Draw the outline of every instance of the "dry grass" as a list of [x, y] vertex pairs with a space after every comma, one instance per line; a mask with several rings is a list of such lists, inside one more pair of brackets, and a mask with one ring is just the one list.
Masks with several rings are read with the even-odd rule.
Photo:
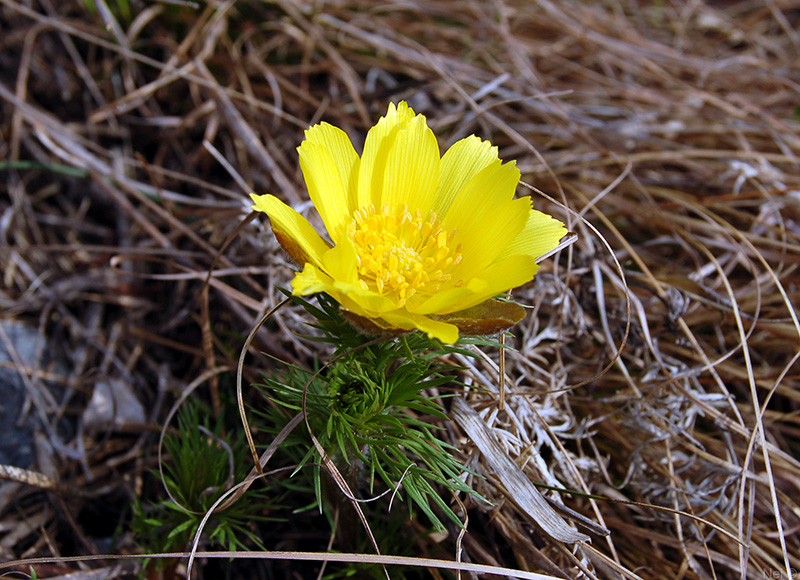
[[[800, 575], [800, 327], [795, 310], [800, 300], [800, 33], [800, 3], [794, 0], [730, 3], [429, 0], [424, 1], [212, 2], [195, 7], [132, 1], [133, 17], [127, 21], [111, 0], [92, 13], [78, 2], [0, 0], [0, 106], [2, 318], [31, 324], [40, 333], [39, 352], [62, 349], [67, 370], [7, 363], [25, 377], [29, 412], [40, 420], [35, 481], [0, 484], [2, 558], [55, 557], [38, 576], [100, 577], [64, 557], [73, 555], [106, 576], [134, 574], [139, 564], [91, 561], [89, 554], [103, 554], [111, 531], [97, 523], [107, 511], [116, 522], [154, 463], [157, 428], [175, 398], [193, 382], [216, 407], [226, 374], [213, 369], [236, 366], [237, 351], [256, 319], [280, 299], [276, 286], [286, 286], [292, 273], [262, 219], [237, 229], [248, 212], [247, 191], [272, 192], [309, 213], [295, 150], [307, 125], [324, 118], [360, 140], [389, 102], [404, 99], [427, 116], [443, 147], [473, 132], [496, 143], [503, 159], [517, 159], [525, 180], [552, 198], [533, 193], [535, 204], [568, 222], [581, 240], [549, 262], [534, 283], [514, 293], [516, 299], [534, 305], [504, 362], [506, 399], [499, 409], [497, 353], [469, 366], [464, 379], [490, 389], [467, 397], [532, 481], [579, 493], [545, 492], [592, 541], [570, 545], [550, 539], [527, 517], [456, 426], [449, 432], [472, 467], [488, 477], [473, 484], [497, 505], [471, 509], [461, 559], [569, 578], [775, 578]], [[304, 314], [287, 309], [256, 337], [256, 349], [308, 366], [315, 347], [294, 335], [304, 329]], [[144, 404], [144, 415], [116, 424], [83, 425], [99, 383], [117, 385]], [[437, 546], [431, 537], [418, 548], [429, 557], [454, 558], [454, 536]], [[289, 522], [297, 537], [312, 533], [301, 518]], [[135, 552], [135, 543], [123, 533], [114, 549]], [[253, 378], [266, 363], [251, 357], [246, 373]], [[264, 563], [256, 578], [285, 573]], [[325, 547], [325, 534], [313, 530], [315, 550]], [[64, 387], [56, 397], [44, 386], [47, 379]], [[287, 540], [290, 550], [309, 544]]]

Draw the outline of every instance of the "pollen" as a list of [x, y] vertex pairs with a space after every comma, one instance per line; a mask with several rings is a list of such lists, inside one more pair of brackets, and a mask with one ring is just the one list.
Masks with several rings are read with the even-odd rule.
[[455, 243], [456, 232], [443, 229], [436, 215], [432, 213], [426, 218], [417, 211], [411, 212], [405, 204], [393, 209], [387, 206], [376, 209], [372, 204], [356, 211], [346, 233], [354, 244], [358, 260], [358, 272], [360, 285], [366, 290], [372, 290], [395, 300], [399, 308], [406, 306], [407, 301], [413, 297], [424, 298], [436, 293], [447, 283], [451, 281], [455, 268], [461, 261], [461, 245]]

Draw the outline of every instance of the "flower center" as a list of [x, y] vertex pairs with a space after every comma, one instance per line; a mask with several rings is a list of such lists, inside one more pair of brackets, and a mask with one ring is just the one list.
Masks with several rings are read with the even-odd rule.
[[433, 212], [426, 221], [417, 210], [412, 214], [404, 204], [392, 211], [387, 205], [377, 210], [372, 204], [356, 211], [347, 231], [348, 236], [354, 243], [358, 260], [359, 282], [365, 290], [372, 290], [395, 299], [399, 307], [403, 307], [408, 299], [415, 295], [428, 296], [438, 291], [442, 284], [450, 280], [454, 269], [461, 261], [461, 246], [453, 244], [456, 231], [446, 232]]

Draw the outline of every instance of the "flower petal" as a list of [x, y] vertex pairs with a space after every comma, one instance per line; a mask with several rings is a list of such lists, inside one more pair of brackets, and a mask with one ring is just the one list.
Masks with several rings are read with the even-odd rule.
[[418, 329], [426, 333], [431, 338], [435, 338], [446, 344], [454, 344], [459, 339], [458, 327], [453, 324], [432, 319], [425, 316], [417, 315], [402, 311], [397, 311], [389, 313], [384, 313], [380, 317], [394, 328], [410, 330]]
[[297, 273], [292, 281], [292, 293], [297, 296], [304, 296], [323, 292], [327, 292], [333, 283], [333, 279], [317, 267], [310, 263], [306, 263], [302, 271]]
[[454, 200], [442, 219], [445, 229], [457, 232], [457, 240], [461, 245], [463, 260], [458, 277], [465, 280], [481, 271], [501, 253], [521, 231], [527, 221], [530, 208], [530, 198], [513, 199], [514, 192], [519, 180], [519, 171], [512, 162], [502, 166], [499, 160], [485, 168], [472, 178]]
[[441, 159], [439, 181], [433, 203], [432, 210], [440, 219], [446, 214], [454, 199], [461, 193], [468, 181], [490, 165], [499, 163], [497, 147], [493, 147], [489, 141], [485, 141], [473, 135], [458, 141], [447, 150]]
[[359, 159], [347, 135], [341, 130], [326, 123], [322, 123], [314, 126], [306, 131], [306, 139], [298, 149], [301, 167], [311, 199], [321, 216], [330, 237], [336, 244], [342, 224], [352, 214], [354, 201], [350, 195], [350, 185], [357, 174]]
[[326, 252], [322, 259], [322, 267], [326, 273], [338, 282], [350, 285], [358, 285], [358, 258], [354, 247], [351, 240], [346, 236], [342, 236], [340, 243]]
[[341, 307], [340, 312], [346, 320], [363, 334], [368, 335], [401, 335], [409, 332], [408, 330], [395, 328], [379, 318], [369, 318], [361, 316]]
[[327, 123], [323, 122], [309, 128], [305, 133], [306, 138], [304, 142], [316, 144], [326, 148], [334, 161], [344, 184], [349, 185], [354, 177], [353, 171], [359, 158], [348, 135], [342, 130]]
[[322, 259], [322, 268], [333, 280], [330, 287], [327, 291], [342, 305], [354, 312], [364, 316], [375, 317], [386, 311], [398, 309], [396, 303], [389, 298], [362, 286], [358, 274], [358, 257], [353, 243], [347, 236], [343, 236], [340, 243], [326, 252]]
[[323, 254], [330, 249], [328, 245], [305, 218], [293, 209], [272, 195], [258, 195], [251, 193], [250, 196], [254, 203], [251, 209], [266, 213], [269, 217], [273, 230], [279, 242], [286, 252], [300, 265], [310, 262], [316, 265], [321, 265]]
[[398, 131], [388, 155], [384, 172], [380, 200], [376, 203], [376, 207], [388, 206], [391, 210], [405, 203], [413, 213], [416, 209], [423, 216], [427, 215], [431, 207], [439, 178], [439, 170], [440, 160], [438, 144], [435, 135], [428, 127], [424, 116], [417, 115]]
[[455, 228], [457, 232], [456, 239], [461, 246], [463, 260], [453, 278], [459, 280], [466, 281], [473, 277], [482, 275], [482, 271], [498, 257], [518, 235], [525, 225], [530, 209], [530, 199], [525, 198], [513, 200], [498, 207], [489, 207], [479, 206], [474, 212], [478, 218]]
[[377, 293], [365, 290], [357, 286], [348, 285], [337, 282], [334, 289], [329, 292], [342, 306], [355, 313], [370, 318], [381, 318], [385, 312], [395, 310], [398, 306], [388, 298]]
[[327, 293], [344, 308], [358, 315], [371, 319], [378, 319], [381, 315], [381, 310], [396, 309], [395, 305], [386, 298], [376, 294], [365, 293], [361, 295], [357, 292], [361, 289], [337, 280], [312, 264], [307, 263], [302, 272], [297, 273], [292, 281], [293, 294], [303, 296], [323, 292]]
[[[398, 309], [396, 304], [386, 297], [369, 290], [363, 289], [357, 282], [349, 282], [348, 265], [343, 264], [340, 269], [331, 273], [322, 268], [307, 264], [303, 271], [296, 274], [292, 282], [293, 293], [297, 295], [305, 295], [323, 292], [327, 293], [338, 302], [341, 306], [358, 315], [369, 318], [378, 318], [384, 312]], [[335, 262], [336, 256], [342, 254], [333, 248], [326, 255], [322, 261], [329, 265]]]
[[547, 214], [531, 208], [529, 218], [522, 230], [513, 240], [505, 250], [500, 253], [498, 260], [516, 254], [526, 254], [536, 258], [557, 247], [560, 241], [568, 232], [563, 223]]
[[494, 262], [489, 266], [462, 286], [444, 290], [431, 297], [414, 310], [414, 314], [447, 314], [467, 309], [477, 305], [506, 291], [526, 283], [533, 279], [538, 267], [533, 258], [527, 255], [516, 255]]
[[406, 127], [415, 118], [415, 113], [404, 101], [396, 106], [391, 102], [385, 115], [368, 131], [358, 172], [358, 180], [356, 186], [356, 199], [355, 207], [359, 208], [372, 204], [380, 209], [387, 163], [394, 143], [400, 130]]
[[[502, 165], [500, 160], [496, 159], [474, 174], [464, 185], [447, 210], [438, 216], [440, 220], [454, 227], [464, 228], [466, 224], [482, 221], [485, 214], [483, 210], [495, 208], [513, 199], [514, 194], [520, 178], [520, 173], [513, 161]], [[482, 211], [475, 211], [478, 207]]]

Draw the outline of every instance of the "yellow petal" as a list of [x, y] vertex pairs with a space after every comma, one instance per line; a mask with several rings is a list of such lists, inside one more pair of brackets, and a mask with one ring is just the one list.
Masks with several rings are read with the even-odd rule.
[[469, 180], [441, 219], [446, 230], [457, 232], [457, 240], [462, 246], [462, 271], [458, 276], [465, 279], [474, 275], [489, 264], [504, 250], [523, 228], [528, 218], [530, 207], [530, 198], [512, 200], [520, 175], [513, 162], [502, 165], [498, 160], [488, 165]]
[[437, 216], [445, 223], [452, 227], [463, 229], [469, 225], [482, 220], [486, 210], [492, 210], [512, 200], [520, 178], [520, 173], [513, 162], [502, 164], [498, 158], [477, 172], [466, 182], [447, 210]]
[[309, 295], [324, 292], [328, 294], [344, 308], [361, 316], [371, 319], [379, 318], [383, 311], [396, 309], [396, 306], [384, 297], [374, 293], [364, 292], [359, 288], [337, 280], [312, 264], [306, 264], [302, 272], [297, 273], [292, 281], [292, 290], [294, 295]]
[[316, 144], [327, 148], [334, 161], [343, 182], [348, 186], [354, 177], [353, 170], [359, 158], [348, 135], [342, 130], [324, 122], [311, 127], [305, 132], [306, 142]]
[[344, 308], [339, 310], [344, 318], [363, 334], [368, 335], [400, 335], [409, 332], [408, 330], [395, 328], [379, 318], [367, 318], [359, 315]]
[[399, 131], [407, 126], [415, 116], [414, 112], [404, 101], [396, 106], [391, 102], [386, 114], [368, 131], [358, 172], [358, 178], [356, 186], [356, 209], [371, 204], [380, 207], [386, 167], [392, 147]]
[[[454, 227], [447, 224], [447, 228], [454, 228], [457, 232], [456, 240], [461, 246], [462, 262], [453, 277], [465, 281], [477, 276], [503, 252], [524, 227], [530, 211], [530, 200], [525, 198], [510, 201], [496, 207], [485, 207], [481, 204], [473, 208], [473, 216], [464, 219], [460, 225]], [[492, 187], [486, 183], [487, 188]]]
[[443, 290], [430, 298], [414, 309], [414, 314], [447, 314], [467, 309], [483, 302], [508, 290], [524, 284], [532, 280], [538, 268], [532, 256], [522, 255], [515, 255], [495, 262], [460, 287]]
[[298, 264], [303, 265], [308, 262], [321, 265], [323, 255], [329, 248], [328, 244], [324, 241], [305, 218], [273, 195], [258, 195], [250, 193], [254, 204], [251, 209], [266, 213], [269, 217], [275, 235], [283, 247]]
[[[499, 159], [489, 163], [466, 183], [442, 218], [445, 229], [457, 232], [456, 241], [461, 244], [461, 252], [463, 259], [460, 270], [456, 278], [468, 279], [487, 266], [506, 248], [522, 229], [527, 221], [530, 208], [530, 198], [512, 200], [519, 180], [519, 171], [513, 162], [502, 165]], [[484, 156], [484, 161], [488, 161], [488, 156]]]
[[351, 311], [362, 316], [370, 318], [380, 318], [385, 312], [389, 311], [396, 310], [397, 306], [395, 303], [386, 297], [373, 292], [364, 290], [357, 286], [343, 284], [337, 282], [334, 290], [330, 293], [342, 306]]
[[500, 164], [496, 147], [493, 147], [489, 141], [484, 141], [473, 135], [454, 143], [445, 153], [441, 160], [439, 181], [437, 190], [435, 194], [432, 210], [440, 218], [444, 216], [455, 198], [461, 193], [468, 181], [490, 165]]
[[458, 340], [459, 328], [458, 324], [459, 320], [452, 323], [439, 321], [424, 317], [413, 316], [406, 313], [394, 314], [387, 316], [395, 322], [393, 324], [381, 318], [369, 318], [361, 316], [343, 308], [342, 315], [354, 326], [364, 334], [371, 335], [379, 335], [383, 334], [396, 335], [419, 329], [427, 333], [429, 337], [438, 339], [445, 343], [452, 344]]
[[379, 207], [387, 206], [393, 209], [405, 203], [411, 211], [418, 210], [422, 216], [426, 216], [431, 207], [439, 178], [439, 167], [440, 161], [438, 145], [435, 135], [428, 127], [424, 116], [417, 115], [398, 131], [389, 151], [382, 181], [381, 196], [375, 205]]
[[322, 262], [322, 266], [326, 273], [338, 282], [354, 285], [358, 285], [358, 258], [352, 242], [347, 236], [344, 236], [340, 243], [326, 252], [323, 257]]
[[306, 263], [302, 271], [296, 274], [292, 282], [292, 293], [297, 296], [304, 296], [328, 291], [332, 287], [333, 279], [311, 263]]
[[390, 327], [409, 330], [418, 329], [424, 332], [431, 338], [435, 338], [446, 344], [454, 344], [458, 339], [458, 327], [452, 324], [432, 319], [425, 316], [416, 315], [402, 311], [396, 311], [389, 313], [385, 313], [380, 317], [392, 326]]
[[359, 159], [347, 135], [341, 130], [326, 123], [322, 123], [312, 127], [305, 132], [306, 138], [298, 149], [301, 167], [312, 201], [319, 212], [332, 240], [336, 243], [340, 226], [351, 215], [354, 208], [354, 201], [351, 197], [351, 184], [356, 178]]
[[544, 254], [558, 246], [559, 242], [568, 232], [563, 223], [542, 212], [531, 209], [527, 222], [522, 230], [511, 243], [497, 258], [501, 259], [516, 254], [526, 254], [535, 258]]
[[292, 281], [293, 295], [308, 295], [323, 292], [327, 293], [343, 307], [361, 316], [372, 319], [379, 318], [384, 311], [396, 309], [396, 305], [388, 299], [373, 292], [365, 291], [358, 286], [342, 281], [311, 264], [306, 264], [302, 272], [297, 273]]
[[322, 270], [332, 279], [326, 291], [343, 306], [349, 310], [366, 317], [377, 317], [383, 312], [396, 309], [397, 305], [392, 300], [369, 289], [363, 288], [359, 281], [357, 269], [358, 259], [356, 252], [351, 240], [345, 236], [340, 244], [326, 252], [322, 259]]

